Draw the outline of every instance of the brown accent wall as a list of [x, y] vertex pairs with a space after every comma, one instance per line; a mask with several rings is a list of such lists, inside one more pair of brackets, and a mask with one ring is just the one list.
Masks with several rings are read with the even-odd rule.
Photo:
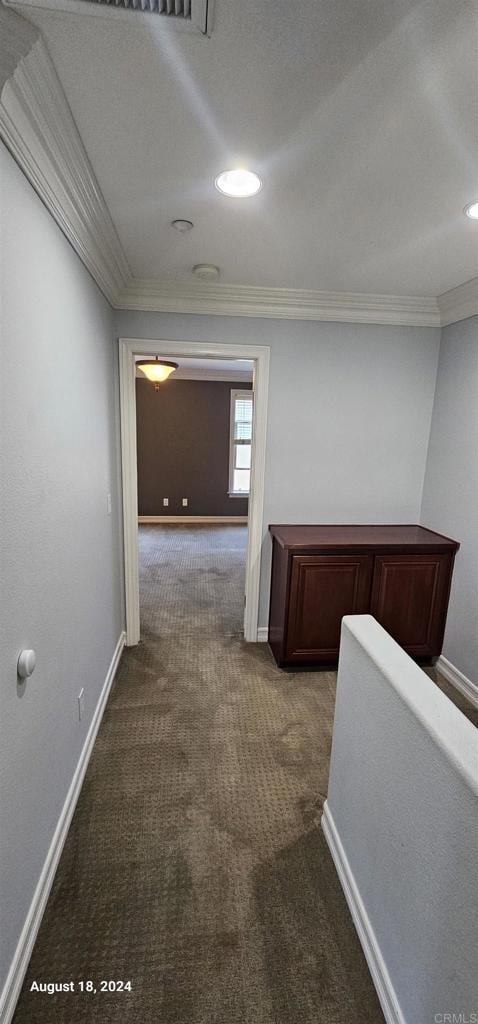
[[[235, 388], [250, 389], [253, 385], [214, 381], [190, 381], [171, 378], [156, 392], [149, 381], [136, 378], [138, 488], [138, 515], [247, 515], [248, 498], [228, 498], [230, 408], [230, 391]], [[188, 508], [182, 508], [181, 501], [184, 496], [189, 499]], [[163, 507], [163, 497], [169, 497], [169, 507]]]

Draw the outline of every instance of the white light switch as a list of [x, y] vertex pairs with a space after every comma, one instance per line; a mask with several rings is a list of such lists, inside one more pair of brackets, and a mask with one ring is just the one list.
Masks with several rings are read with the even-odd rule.
[[84, 716], [85, 708], [85, 703], [84, 688], [82, 688], [78, 696], [78, 708], [79, 720], [81, 721]]
[[188, 498], [182, 498], [182, 505], [183, 507], [187, 507], [188, 505]]
[[163, 506], [167, 507], [168, 505], [169, 507], [169, 498], [165, 497], [167, 498], [163, 498]]
[[111, 495], [109, 492], [107, 495], [107, 515], [111, 516], [112, 506], [112, 500]]

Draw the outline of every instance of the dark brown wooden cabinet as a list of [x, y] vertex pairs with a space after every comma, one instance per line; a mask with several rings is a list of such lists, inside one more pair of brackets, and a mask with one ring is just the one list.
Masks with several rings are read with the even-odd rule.
[[280, 667], [335, 663], [338, 658], [341, 622], [343, 615], [357, 613], [371, 613], [409, 654], [418, 659], [428, 659], [440, 655], [442, 644], [454, 558], [459, 543], [420, 526], [270, 526], [273, 544], [269, 634], [269, 644]]

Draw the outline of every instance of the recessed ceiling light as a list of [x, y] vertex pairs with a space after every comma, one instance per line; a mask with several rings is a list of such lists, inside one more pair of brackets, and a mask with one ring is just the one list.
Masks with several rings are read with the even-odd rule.
[[222, 193], [228, 196], [238, 198], [244, 198], [256, 195], [262, 187], [262, 182], [259, 176], [254, 172], [244, 169], [231, 169], [233, 170], [224, 171], [219, 174], [215, 181], [216, 188]]
[[191, 230], [194, 226], [192, 221], [184, 219], [176, 219], [171, 222], [171, 226], [181, 233], [185, 233]]
[[464, 210], [465, 215], [469, 218], [473, 220], [478, 220], [478, 201], [476, 200], [466, 206]]

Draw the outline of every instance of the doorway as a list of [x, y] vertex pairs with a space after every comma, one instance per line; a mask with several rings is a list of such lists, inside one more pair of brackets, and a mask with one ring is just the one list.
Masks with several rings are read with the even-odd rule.
[[136, 397], [135, 385], [136, 357], [167, 353], [173, 358], [215, 360], [250, 360], [253, 368], [253, 390], [254, 394], [252, 440], [252, 465], [250, 483], [245, 581], [244, 638], [251, 643], [257, 641], [260, 568], [261, 555], [269, 362], [269, 348], [264, 346], [223, 345], [198, 342], [172, 342], [165, 340], [119, 339], [120, 371], [121, 441], [123, 486], [124, 547], [127, 646], [139, 643], [140, 633], [139, 570], [138, 559], [138, 487], [137, 464]]
[[250, 489], [253, 408], [252, 361], [242, 360], [206, 360], [185, 358], [161, 351], [158, 355], [160, 362], [177, 364], [166, 381], [155, 387], [146, 375], [157, 370], [146, 361], [146, 374], [142, 371], [143, 357], [137, 361], [136, 382], [140, 608], [141, 637], [145, 641], [168, 637], [234, 635], [243, 633], [248, 504]]

